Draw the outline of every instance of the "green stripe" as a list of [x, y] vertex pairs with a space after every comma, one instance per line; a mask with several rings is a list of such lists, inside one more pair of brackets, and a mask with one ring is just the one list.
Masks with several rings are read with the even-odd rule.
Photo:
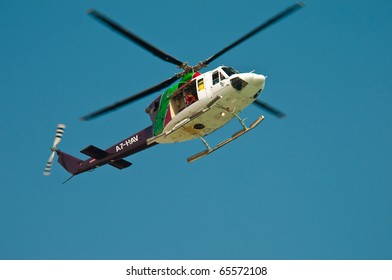
[[164, 126], [164, 122], [168, 108], [169, 104], [170, 98], [175, 91], [181, 86], [188, 81], [192, 79], [194, 72], [191, 72], [181, 78], [180, 82], [177, 83], [172, 86], [165, 91], [161, 96], [160, 104], [159, 107], [157, 115], [154, 121], [154, 136], [158, 135], [163, 132]]

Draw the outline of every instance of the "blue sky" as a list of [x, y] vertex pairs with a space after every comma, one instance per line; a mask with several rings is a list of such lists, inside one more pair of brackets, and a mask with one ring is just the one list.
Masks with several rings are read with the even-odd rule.
[[[305, 1], [306, 7], [219, 58], [208, 69], [221, 65], [229, 65], [242, 72], [254, 71], [268, 76], [265, 89], [260, 98], [285, 112], [288, 116], [281, 121], [251, 105], [241, 114], [250, 122], [263, 113], [267, 118], [256, 129], [213, 154], [189, 165], [185, 159], [204, 148], [200, 141], [158, 146], [128, 158], [134, 165], [122, 171], [106, 166], [62, 184], [69, 176], [59, 165], [55, 165], [49, 178], [42, 176], [57, 123], [68, 125], [60, 149], [84, 159], [78, 151], [91, 144], [104, 149], [151, 124], [144, 109], [156, 96], [148, 97], [116, 112], [90, 122], [79, 122], [80, 116], [158, 83], [178, 71], [175, 66], [163, 62], [86, 15], [88, 8], [97, 9], [170, 54], [192, 65], [205, 59], [292, 3], [292, 1], [244, 1], [239, 2], [205, 1], [62, 1], [1, 1], [0, 86], [3, 107], [0, 114], [2, 156], [0, 198], [0, 259], [392, 259], [392, 253], [392, 122], [392, 66], [391, 49], [392, 3], [388, 1]], [[240, 128], [236, 121], [206, 139], [214, 146]]]

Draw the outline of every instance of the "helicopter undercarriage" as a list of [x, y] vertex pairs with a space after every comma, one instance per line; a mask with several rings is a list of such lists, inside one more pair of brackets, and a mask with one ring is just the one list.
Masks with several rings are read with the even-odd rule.
[[260, 122], [264, 120], [264, 116], [263, 115], [258, 118], [248, 127], [245, 124], [243, 119], [241, 119], [237, 114], [235, 115], [241, 124], [243, 128], [235, 133], [229, 138], [223, 141], [218, 144], [213, 148], [211, 148], [207, 141], [206, 141], [204, 137], [200, 136], [199, 137], [203, 143], [206, 147], [206, 149], [194, 155], [187, 158], [187, 161], [190, 163], [207, 155], [208, 155], [236, 139], [248, 132], [257, 126]]

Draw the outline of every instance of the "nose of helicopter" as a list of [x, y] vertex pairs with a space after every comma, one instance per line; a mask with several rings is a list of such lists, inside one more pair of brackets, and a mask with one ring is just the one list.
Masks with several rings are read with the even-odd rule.
[[260, 89], [264, 88], [265, 78], [266, 78], [264, 75], [252, 73], [243, 73], [239, 75], [231, 80], [231, 83], [234, 88], [238, 90], [242, 90], [247, 85], [251, 85], [256, 88]]
[[264, 75], [258, 74], [253, 74], [250, 78], [248, 82], [254, 86], [258, 88], [263, 88], [264, 86], [265, 81], [266, 77]]

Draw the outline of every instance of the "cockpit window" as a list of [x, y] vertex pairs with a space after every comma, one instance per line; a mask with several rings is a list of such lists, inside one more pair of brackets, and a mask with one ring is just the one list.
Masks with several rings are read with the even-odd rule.
[[236, 74], [238, 73], [233, 69], [229, 67], [222, 67], [222, 70], [229, 76]]
[[218, 82], [219, 84], [219, 75], [218, 71], [214, 72], [212, 75], [213, 85], [217, 84]]
[[212, 77], [213, 85], [220, 83], [218, 82], [221, 81], [222, 81], [228, 77], [225, 76], [229, 74], [225, 74], [223, 71], [219, 70], [220, 71], [216, 71], [212, 73]]

